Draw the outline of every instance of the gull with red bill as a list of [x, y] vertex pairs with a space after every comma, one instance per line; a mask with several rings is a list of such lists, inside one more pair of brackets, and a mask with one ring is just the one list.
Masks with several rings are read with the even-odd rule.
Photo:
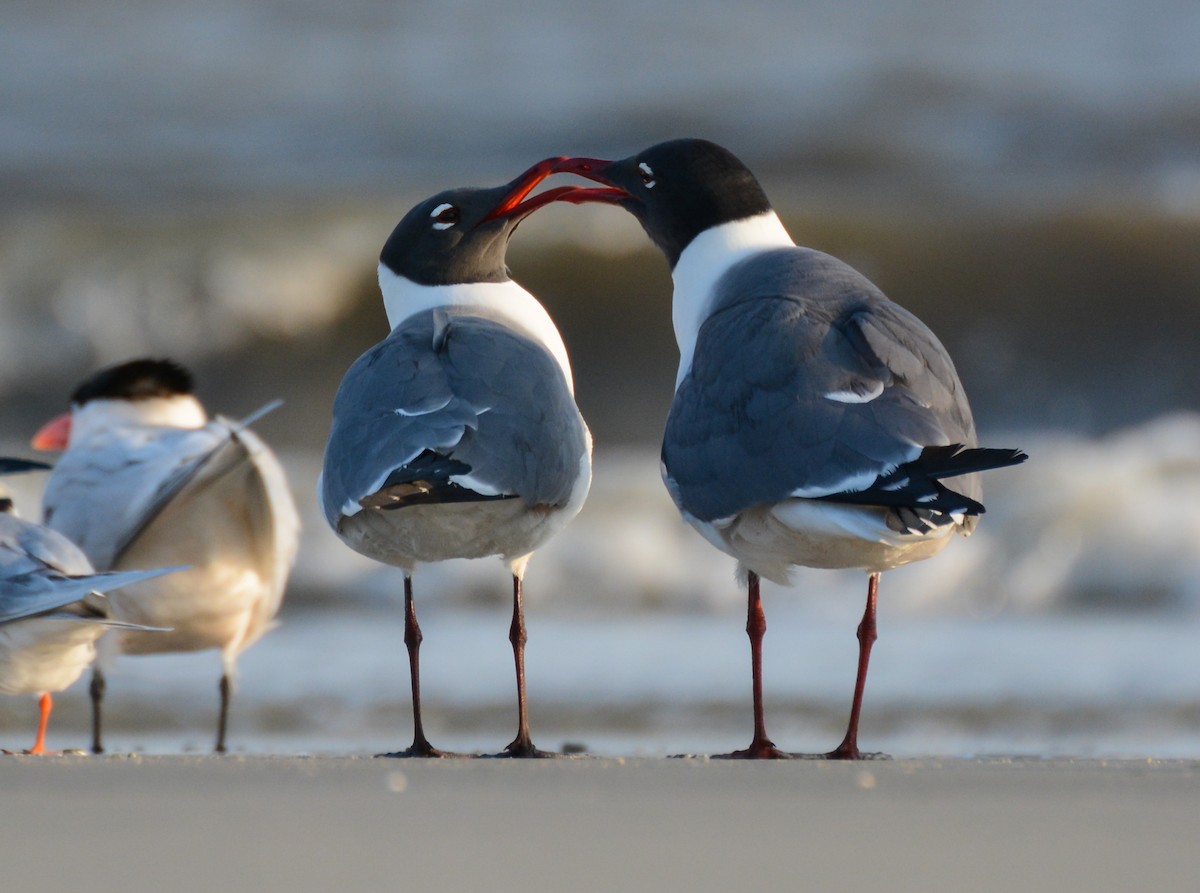
[[840, 259], [794, 244], [751, 171], [728, 150], [702, 139], [664, 142], [620, 161], [568, 158], [554, 168], [602, 183], [605, 188], [577, 192], [570, 200], [616, 203], [635, 216], [671, 266], [674, 287], [672, 317], [681, 360], [662, 445], [663, 480], [683, 517], [715, 547], [734, 557], [748, 590], [747, 632], [751, 641], [754, 735], [749, 747], [730, 756], [742, 758], [787, 758], [767, 737], [762, 704], [761, 647], [766, 626], [759, 593], [760, 576], [786, 585], [791, 567], [860, 568], [869, 572], [866, 610], [858, 630], [858, 672], [846, 736], [828, 758], [859, 759], [858, 726], [870, 652], [876, 636], [876, 602], [880, 572], [937, 554], [956, 534], [969, 535], [984, 511], [978, 472], [1021, 463], [1027, 457], [1019, 450], [978, 448], [971, 409], [947, 351], [927, 327]]
[[530, 735], [525, 691], [523, 579], [529, 556], [580, 511], [591, 481], [591, 436], [575, 402], [572, 374], [564, 342], [547, 311], [530, 293], [509, 278], [505, 263], [508, 240], [519, 223], [536, 209], [590, 190], [567, 186], [528, 196], [562, 159], [548, 159], [503, 187], [449, 189], [418, 204], [399, 222], [382, 249], [377, 273], [391, 332], [350, 366], [337, 392], [318, 491], [325, 518], [338, 536], [355, 551], [404, 571], [405, 640], [410, 670], [414, 731], [412, 746], [389, 757], [438, 757], [447, 755], [429, 743], [422, 722], [419, 657], [422, 634], [416, 615], [412, 576], [419, 563], [498, 555], [512, 576], [513, 610], [509, 633], [516, 671], [518, 732], [499, 756], [534, 757], [550, 755], [534, 746]]

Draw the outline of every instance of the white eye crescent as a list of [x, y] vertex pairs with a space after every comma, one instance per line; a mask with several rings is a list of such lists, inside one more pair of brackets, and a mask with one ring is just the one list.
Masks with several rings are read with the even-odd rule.
[[449, 203], [442, 203], [432, 211], [430, 216], [433, 221], [433, 228], [437, 230], [445, 230], [451, 228], [459, 222], [460, 218], [460, 213], [457, 207]]
[[650, 166], [644, 162], [639, 164], [638, 168], [641, 175], [642, 182], [646, 188], [652, 188], [656, 185], [656, 180], [653, 172]]

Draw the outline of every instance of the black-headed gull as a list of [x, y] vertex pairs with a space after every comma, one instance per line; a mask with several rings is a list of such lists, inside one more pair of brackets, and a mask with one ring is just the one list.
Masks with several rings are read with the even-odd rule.
[[412, 578], [417, 563], [498, 555], [512, 575], [513, 611], [510, 634], [517, 676], [518, 733], [502, 755], [521, 757], [544, 755], [531, 741], [525, 704], [523, 578], [529, 555], [579, 512], [590, 486], [591, 435], [574, 401], [572, 375], [563, 339], [542, 304], [506, 274], [505, 255], [510, 234], [528, 213], [572, 191], [568, 186], [525, 199], [549, 172], [553, 162], [544, 162], [501, 188], [448, 190], [420, 203], [399, 222], [381, 252], [378, 274], [391, 333], [352, 364], [337, 391], [319, 491], [326, 519], [339, 537], [358, 552], [404, 570], [405, 640], [409, 654], [414, 722], [414, 743], [396, 756], [442, 756], [425, 737], [421, 715], [418, 651], [422, 637], [415, 613]]
[[[681, 358], [662, 448], [664, 482], [684, 518], [712, 544], [735, 558], [747, 580], [755, 727], [753, 741], [738, 757], [783, 757], [765, 734], [761, 688], [761, 642], [766, 623], [759, 597], [759, 576], [786, 584], [791, 566], [865, 569], [869, 574], [867, 606], [859, 630], [859, 667], [847, 734], [830, 758], [858, 758], [857, 729], [875, 621], [879, 572], [932, 556], [946, 546], [953, 533], [970, 534], [983, 510], [978, 472], [1024, 461], [1020, 450], [978, 448], [972, 414], [950, 356], [929, 329], [855, 270], [834, 257], [794, 244], [753, 174], [729, 150], [699, 139], [664, 142], [620, 161], [572, 158], [555, 167], [610, 186], [573, 199], [614, 202], [633, 214], [670, 263], [673, 281], [673, 323]], [[954, 490], [940, 482], [954, 477]]]

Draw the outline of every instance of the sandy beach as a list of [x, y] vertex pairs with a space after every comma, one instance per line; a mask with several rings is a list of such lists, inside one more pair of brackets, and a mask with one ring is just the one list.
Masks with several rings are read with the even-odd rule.
[[123, 891], [291, 890], [560, 891], [780, 889], [784, 890], [1064, 891], [1193, 890], [1200, 873], [1200, 761], [957, 760], [932, 758], [848, 764], [819, 761], [751, 765], [698, 759], [635, 760], [584, 758], [518, 763], [485, 760], [405, 761], [352, 757], [65, 757], [9, 757], [0, 762], [0, 786], [8, 819], [1, 844], [8, 889]]
[[[418, 3], [157, 2], [9, 4], [0, 33], [0, 455], [30, 456], [29, 439], [95, 369], [138, 356], [169, 356], [194, 369], [203, 403], [233, 419], [283, 398], [254, 428], [284, 459], [306, 528], [278, 628], [242, 656], [230, 723], [231, 755], [212, 757], [220, 664], [213, 652], [123, 658], [107, 677], [105, 756], [0, 756], [0, 893], [409, 893], [751, 893], [1200, 892], [1200, 386], [1194, 333], [1200, 329], [1200, 2], [1008, 1], [869, 3]], [[633, 218], [613, 207], [550, 206], [522, 225], [509, 254], [514, 278], [539, 298], [561, 330], [596, 447], [594, 485], [581, 515], [534, 559], [527, 582], [529, 704], [536, 742], [606, 755], [535, 762], [375, 760], [371, 754], [412, 740], [400, 573], [353, 553], [331, 533], [315, 501], [335, 390], [350, 363], [388, 331], [375, 268], [384, 239], [412, 203], [445, 187], [504, 183], [537, 159], [560, 154], [614, 157], [678, 136], [702, 136], [732, 148], [758, 174], [796, 241], [845, 259], [932, 327], [954, 358], [985, 443], [1027, 450], [1029, 463], [992, 474], [980, 530], [933, 560], [885, 574], [861, 744], [897, 755], [891, 761], [742, 763], [665, 755], [745, 746], [751, 726], [745, 596], [729, 560], [683, 523], [660, 478], [660, 444], [679, 362], [670, 307], [671, 271]], [[417, 581], [425, 723], [435, 745], [500, 748], [515, 728], [510, 576], [493, 560], [422, 567]], [[787, 749], [829, 748], [843, 735], [856, 667], [865, 575], [812, 569], [763, 590], [769, 626], [762, 673], [771, 737]], [[47, 747], [86, 746], [91, 722], [87, 674], [56, 698]], [[0, 697], [0, 749], [33, 744], [37, 700]], [[39, 519], [44, 474], [6, 479], [24, 517]]]

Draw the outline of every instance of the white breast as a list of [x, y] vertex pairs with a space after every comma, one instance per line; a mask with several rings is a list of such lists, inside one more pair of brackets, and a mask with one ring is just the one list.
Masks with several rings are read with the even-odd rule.
[[416, 283], [391, 271], [385, 264], [379, 264], [379, 282], [389, 323], [392, 329], [414, 315], [441, 307], [480, 307], [496, 314], [517, 329], [538, 341], [552, 354], [563, 372], [569, 389], [573, 395], [573, 379], [565, 345], [557, 328], [546, 310], [534, 296], [512, 280], [494, 283], [470, 283], [431, 286]]
[[61, 691], [76, 681], [95, 657], [94, 643], [106, 629], [100, 624], [67, 614], [60, 613], [20, 620], [0, 626], [0, 694], [18, 694]]
[[696, 341], [700, 327], [711, 312], [715, 285], [732, 265], [759, 251], [796, 245], [773, 210], [762, 214], [712, 227], [693, 239], [680, 255], [672, 274], [674, 286], [672, 315], [675, 334], [680, 353], [680, 362], [676, 388], [690, 369]]

